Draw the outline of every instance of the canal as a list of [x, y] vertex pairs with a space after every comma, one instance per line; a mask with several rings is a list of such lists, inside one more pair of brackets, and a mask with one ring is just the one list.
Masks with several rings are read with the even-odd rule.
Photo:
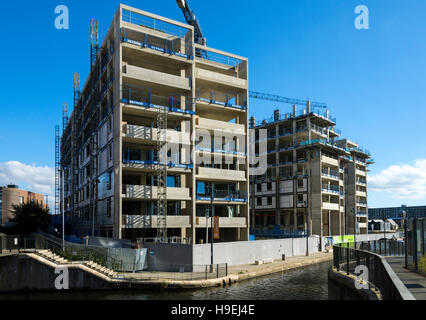
[[0, 295], [0, 300], [6, 300], [10, 299], [17, 300], [42, 300], [46, 299], [53, 300], [150, 300], [328, 300], [328, 270], [331, 266], [333, 262], [326, 262], [307, 267], [241, 282], [225, 288], [212, 288], [190, 291], [120, 291], [94, 292], [50, 293], [28, 294], [14, 294]]

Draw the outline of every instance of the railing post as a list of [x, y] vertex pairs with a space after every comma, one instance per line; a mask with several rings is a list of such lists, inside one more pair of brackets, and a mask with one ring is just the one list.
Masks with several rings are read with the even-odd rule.
[[359, 251], [357, 250], [355, 250], [356, 259], [357, 263], [357, 266], [361, 265], [360, 264], [360, 260]]
[[415, 272], [418, 272], [418, 259], [417, 252], [418, 254], [417, 239], [417, 218], [415, 218], [413, 224], [413, 236], [414, 248], [413, 253]]
[[349, 242], [348, 245], [346, 249], [346, 263], [347, 261], [346, 269], [348, 276], [349, 274]]

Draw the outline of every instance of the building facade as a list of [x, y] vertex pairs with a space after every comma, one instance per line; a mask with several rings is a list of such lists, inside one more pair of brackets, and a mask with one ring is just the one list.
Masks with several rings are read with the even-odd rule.
[[19, 189], [19, 186], [15, 185], [7, 185], [9, 186], [0, 187], [0, 221], [2, 226], [6, 226], [9, 221], [13, 216], [12, 209], [13, 205], [17, 205], [31, 202], [35, 202], [41, 206], [46, 206], [45, 197], [44, 195], [23, 190]]
[[[248, 140], [248, 59], [194, 43], [194, 28], [190, 25], [182, 23], [124, 5], [120, 5], [96, 58], [84, 87], [75, 91], [75, 105], [61, 139], [61, 161], [64, 172], [64, 198], [65, 212], [70, 218], [73, 233], [80, 236], [91, 235], [136, 240], [142, 238], [155, 238], [157, 234], [157, 210], [164, 193], [158, 186], [160, 164], [158, 145], [167, 141], [167, 187], [166, 224], [168, 236], [186, 239], [192, 243], [209, 241], [211, 221], [211, 204], [218, 221], [218, 241], [249, 240], [249, 184], [247, 146]], [[164, 123], [168, 130], [159, 130]], [[211, 195], [212, 188], [214, 192], [213, 201]]]
[[381, 219], [385, 218], [386, 219], [399, 220], [403, 218], [403, 212], [405, 212], [405, 216], [408, 220], [408, 218], [426, 218], [426, 206], [413, 206], [401, 205], [401, 207], [397, 207], [375, 208], [369, 208], [368, 211], [369, 219]]
[[[265, 174], [251, 177], [251, 232], [258, 236], [301, 236], [307, 233], [322, 236], [352, 234], [357, 227], [357, 233], [368, 234], [367, 195], [367, 167], [371, 156], [354, 143], [346, 139], [337, 140], [341, 133], [335, 129], [336, 121], [330, 116], [328, 111], [312, 110], [309, 103], [302, 111], [293, 106], [293, 112], [282, 115], [279, 110], [274, 111], [274, 117], [258, 122], [252, 118], [250, 126], [255, 129], [256, 157], [266, 156], [267, 169]], [[355, 216], [358, 223], [355, 228]]]

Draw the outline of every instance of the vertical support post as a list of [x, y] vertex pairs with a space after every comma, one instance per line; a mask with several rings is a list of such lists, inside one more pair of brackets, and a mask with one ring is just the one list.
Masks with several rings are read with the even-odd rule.
[[425, 242], [424, 233], [425, 235], [424, 230], [425, 220], [420, 220], [421, 226], [422, 227], [421, 230], [421, 236], [422, 252], [423, 257], [425, 254]]
[[408, 234], [408, 229], [407, 224], [408, 220], [406, 218], [404, 221], [404, 245], [405, 253], [404, 251], [405, 257], [405, 268], [408, 268]]
[[417, 238], [417, 218], [415, 218], [413, 224], [413, 237], [414, 245], [413, 256], [414, 260], [415, 272], [418, 272], [418, 258], [417, 253], [418, 255]]
[[215, 193], [214, 188], [215, 190], [215, 184], [213, 183], [211, 183], [211, 270], [212, 268], [211, 272], [213, 272], [214, 258], [214, 229], [213, 222], [215, 214], [214, 211], [214, 207], [213, 203], [214, 201]]
[[347, 273], [349, 276], [349, 242], [348, 245], [346, 248], [346, 261], [347, 263], [346, 268]]
[[64, 171], [62, 167], [61, 169], [61, 202], [62, 220], [62, 251], [66, 250], [65, 249], [65, 222], [64, 203]]

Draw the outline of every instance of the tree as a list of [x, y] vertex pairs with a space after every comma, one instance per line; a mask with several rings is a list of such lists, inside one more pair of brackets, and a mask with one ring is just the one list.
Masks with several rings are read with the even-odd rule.
[[40, 230], [47, 233], [51, 218], [49, 213], [49, 209], [38, 204], [38, 203], [32, 201], [27, 203], [12, 206], [12, 212], [14, 217], [10, 220], [11, 226], [3, 229], [6, 233], [10, 234], [23, 235], [27, 235], [31, 234]]

